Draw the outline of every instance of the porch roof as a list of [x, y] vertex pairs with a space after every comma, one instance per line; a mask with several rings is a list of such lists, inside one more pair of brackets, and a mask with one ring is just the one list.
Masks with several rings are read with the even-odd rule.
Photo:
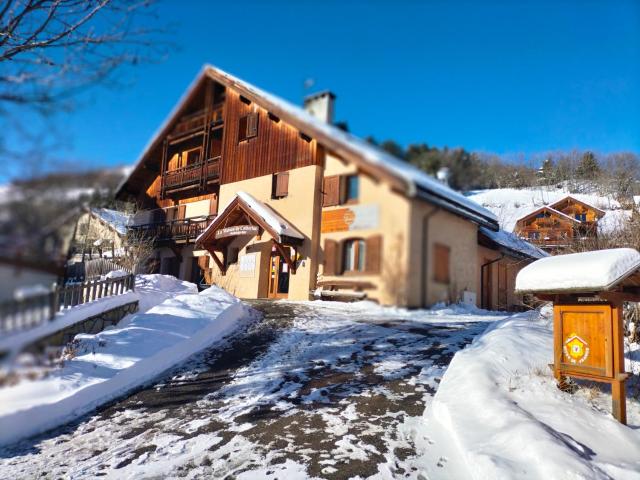
[[304, 235], [296, 228], [279, 214], [271, 207], [260, 201], [244, 191], [238, 191], [234, 197], [214, 220], [202, 233], [196, 240], [196, 245], [203, 245], [215, 243], [215, 233], [218, 229], [239, 224], [235, 223], [243, 216], [234, 215], [236, 212], [244, 214], [255, 222], [257, 226], [268, 232], [277, 243], [287, 243], [300, 244], [304, 239]]

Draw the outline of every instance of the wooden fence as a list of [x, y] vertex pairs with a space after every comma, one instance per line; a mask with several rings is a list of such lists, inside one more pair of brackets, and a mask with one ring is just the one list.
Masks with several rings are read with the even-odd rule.
[[65, 276], [65, 279], [77, 279], [82, 281], [87, 280], [91, 280], [106, 274], [111, 271], [118, 270], [124, 270], [133, 273], [112, 260], [104, 258], [99, 258], [81, 262], [77, 262], [67, 265]]
[[24, 299], [0, 302], [0, 335], [35, 327], [54, 319], [56, 313], [86, 303], [110, 296], [119, 295], [135, 289], [135, 275], [128, 275], [122, 277], [90, 281], [58, 287], [54, 285], [51, 292], [28, 297]]

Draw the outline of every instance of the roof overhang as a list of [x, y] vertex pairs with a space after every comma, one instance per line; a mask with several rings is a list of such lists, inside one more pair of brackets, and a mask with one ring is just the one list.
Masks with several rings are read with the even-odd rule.
[[[314, 140], [334, 154], [356, 165], [359, 171], [387, 182], [393, 190], [411, 197], [417, 197], [436, 204], [452, 212], [493, 230], [498, 230], [498, 221], [488, 210], [484, 216], [480, 208], [474, 209], [464, 202], [447, 196], [436, 188], [432, 189], [422, 186], [418, 182], [410, 180], [412, 175], [386, 165], [384, 160], [368, 158], [363, 152], [363, 146], [366, 142], [331, 125], [316, 121], [311, 116], [284, 101], [210, 65], [205, 65], [191, 85], [144, 149], [130, 176], [121, 183], [116, 192], [116, 198], [124, 198], [137, 194], [128, 188], [131, 179], [144, 177], [144, 170], [154, 171], [153, 165], [148, 163], [150, 154], [157, 150], [161, 145], [162, 139], [168, 134], [190, 102], [196, 98], [198, 91], [209, 78], [237, 92], [250, 101], [255, 103]], [[369, 151], [375, 147], [367, 144], [368, 157], [376, 156]], [[388, 161], [403, 163], [394, 157]]]
[[284, 221], [276, 212], [270, 209], [273, 213], [273, 219], [267, 219], [259, 213], [254, 202], [259, 202], [262, 209], [269, 209], [268, 206], [244, 194], [250, 201], [237, 194], [220, 214], [212, 222], [196, 241], [196, 246], [201, 246], [208, 250], [222, 250], [238, 236], [250, 236], [261, 235], [264, 230], [279, 244], [297, 246], [302, 244], [304, 237], [292, 225], [286, 224], [285, 232], [278, 231], [269, 220], [275, 219], [280, 222]]

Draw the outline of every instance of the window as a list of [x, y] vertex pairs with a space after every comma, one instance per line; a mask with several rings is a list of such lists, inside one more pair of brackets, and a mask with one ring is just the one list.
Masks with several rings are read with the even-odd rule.
[[288, 188], [289, 172], [280, 172], [272, 175], [272, 198], [277, 199], [286, 197], [288, 194]]
[[238, 139], [238, 143], [249, 139], [257, 136], [258, 132], [258, 113], [254, 112], [240, 118], [239, 122]]
[[356, 175], [348, 175], [345, 179], [345, 198], [344, 203], [353, 203], [357, 202], [359, 194], [359, 177]]
[[435, 268], [434, 275], [434, 280], [439, 283], [450, 284], [450, 248], [441, 244], [434, 244], [434, 264]]
[[192, 165], [198, 164], [200, 162], [201, 152], [200, 148], [192, 150], [191, 150], [187, 152], [187, 157], [186, 164], [187, 166]]
[[528, 238], [531, 239], [539, 239], [540, 237], [540, 233], [538, 232], [528, 232]]
[[344, 247], [343, 268], [345, 272], [364, 272], [365, 266], [366, 245], [364, 240], [360, 239], [352, 239], [344, 241]]
[[575, 215], [575, 219], [580, 221], [585, 222], [586, 220], [586, 215], [585, 213], [579, 214], [580, 213], [576, 214]]

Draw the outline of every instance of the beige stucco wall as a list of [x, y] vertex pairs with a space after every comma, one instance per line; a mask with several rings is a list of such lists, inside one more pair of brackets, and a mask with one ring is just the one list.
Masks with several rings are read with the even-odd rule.
[[[465, 291], [476, 294], [476, 303], [479, 303], [479, 285], [477, 269], [477, 225], [469, 221], [421, 200], [414, 200], [411, 204], [410, 228], [412, 257], [410, 262], [408, 306], [427, 306], [439, 302], [460, 302]], [[435, 243], [449, 247], [450, 270], [449, 272], [450, 280], [448, 284], [435, 282], [434, 255]], [[425, 245], [425, 230], [427, 239]]]
[[[411, 203], [406, 197], [391, 190], [387, 183], [377, 181], [370, 177], [361, 173], [359, 177], [359, 196], [357, 205], [377, 205], [379, 209], [379, 222], [377, 228], [325, 233], [321, 234], [319, 262], [321, 266], [319, 280], [339, 280], [361, 281], [373, 284], [376, 288], [366, 290], [367, 297], [384, 304], [398, 304], [403, 305], [407, 303], [407, 281], [409, 240], [408, 236], [410, 219]], [[365, 238], [383, 234], [382, 250], [381, 275], [368, 274], [329, 276], [323, 274], [324, 250], [324, 240], [329, 239], [339, 241], [356, 237]], [[357, 170], [355, 166], [344, 162], [335, 156], [327, 153], [324, 176], [356, 174]], [[348, 207], [352, 205], [341, 205], [333, 207], [324, 207], [323, 212]]]
[[[320, 199], [320, 190], [319, 186], [321, 171], [318, 166], [309, 166], [289, 171], [289, 182], [288, 195], [283, 199], [271, 199], [272, 185], [272, 174], [238, 182], [221, 185], [219, 197], [219, 214], [235, 196], [238, 191], [244, 191], [273, 208], [276, 212], [299, 230], [306, 237], [298, 252], [298, 267], [295, 274], [290, 274], [288, 299], [308, 300], [310, 290], [314, 284], [317, 271], [317, 263], [313, 261], [317, 253], [317, 242], [313, 244], [314, 233], [314, 219], [317, 215]], [[255, 237], [248, 239], [244, 237], [234, 240], [233, 246], [240, 248], [238, 263], [229, 266], [226, 275], [221, 275], [217, 266], [211, 261], [214, 282], [240, 298], [265, 298], [268, 292], [269, 267], [272, 239], [265, 231], [260, 238]], [[240, 256], [256, 254], [256, 265], [253, 277], [239, 272]]]

